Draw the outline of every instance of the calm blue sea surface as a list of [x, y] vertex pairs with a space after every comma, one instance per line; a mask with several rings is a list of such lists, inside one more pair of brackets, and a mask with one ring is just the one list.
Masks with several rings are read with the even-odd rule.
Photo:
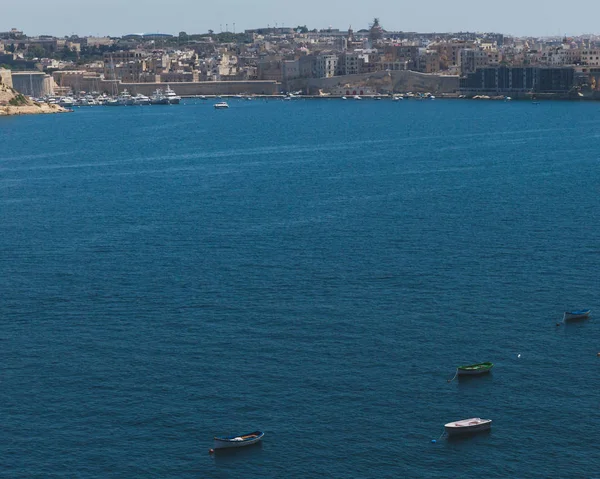
[[[600, 478], [600, 453], [597, 442], [600, 408], [599, 368], [600, 330], [598, 319], [557, 326], [565, 309], [591, 308], [600, 318], [600, 105], [595, 103], [439, 101], [230, 101], [230, 110], [213, 110], [211, 101], [187, 100], [180, 106], [79, 109], [68, 115], [0, 118], [0, 476], [10, 478], [451, 478]], [[264, 429], [264, 444], [229, 454], [208, 455], [214, 435], [241, 433]], [[474, 416], [494, 419], [492, 432], [463, 440], [439, 439], [444, 423]], [[459, 364], [493, 360], [495, 367], [490, 376], [448, 383]]]

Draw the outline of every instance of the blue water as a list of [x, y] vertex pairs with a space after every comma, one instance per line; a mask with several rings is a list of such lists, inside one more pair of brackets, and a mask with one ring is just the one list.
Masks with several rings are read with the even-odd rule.
[[[239, 478], [243, 477], [420, 478], [600, 478], [600, 452], [596, 444], [599, 409], [600, 330], [596, 319], [556, 327], [565, 309], [590, 308], [599, 314], [600, 237], [598, 199], [600, 180], [600, 108], [596, 103], [436, 101], [231, 101], [229, 111], [215, 111], [210, 102], [190, 101], [178, 107], [91, 108], [64, 115], [1, 118], [0, 127], [0, 476], [12, 478]], [[259, 429], [266, 431], [264, 444], [229, 454], [208, 455], [213, 435], [243, 433]], [[494, 419], [492, 432], [464, 440], [438, 440], [446, 422], [475, 416]], [[458, 364], [492, 360], [496, 366], [490, 376], [448, 384]]]

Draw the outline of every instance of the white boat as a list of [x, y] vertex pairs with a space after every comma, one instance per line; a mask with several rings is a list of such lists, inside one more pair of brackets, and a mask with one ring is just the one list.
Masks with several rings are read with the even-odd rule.
[[120, 105], [126, 105], [130, 106], [135, 104], [133, 98], [126, 88], [125, 90], [124, 88], [123, 92], [120, 93], [117, 98]]
[[466, 419], [448, 423], [444, 427], [446, 433], [450, 436], [454, 436], [464, 434], [472, 434], [489, 430], [491, 429], [492, 419], [470, 418], [471, 419]]
[[59, 105], [66, 108], [70, 108], [74, 106], [75, 102], [75, 100], [71, 97], [61, 97], [59, 101], [58, 102]]
[[168, 99], [161, 89], [157, 89], [150, 98], [150, 104], [155, 105], [166, 105], [170, 104]]
[[214, 108], [217, 109], [225, 109], [229, 108], [229, 105], [225, 102], [221, 102], [214, 104]]
[[590, 314], [591, 314], [591, 310], [575, 310], [577, 311], [572, 311], [564, 312], [563, 320], [570, 320], [585, 319], [589, 318]]
[[342, 96], [341, 99], [343, 100], [347, 100], [347, 97], [346, 96]]
[[133, 101], [135, 105], [150, 105], [150, 98], [140, 93], [139, 93], [133, 97]]
[[356, 95], [352, 97], [354, 98], [352, 99], [357, 100], [361, 100], [362, 98], [358, 95]]
[[213, 448], [215, 449], [237, 448], [246, 446], [257, 443], [262, 440], [265, 432], [259, 431], [237, 436], [214, 437], [214, 444]]
[[165, 91], [165, 95], [167, 98], [169, 104], [179, 104], [181, 100], [181, 97], [176, 94], [172, 89], [171, 90], [168, 84], [167, 87]]

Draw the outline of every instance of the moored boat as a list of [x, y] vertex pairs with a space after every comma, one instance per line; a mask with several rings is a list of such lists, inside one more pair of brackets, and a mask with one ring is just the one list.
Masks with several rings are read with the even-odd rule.
[[181, 97], [179, 96], [167, 85], [167, 87], [164, 93], [167, 99], [169, 104], [179, 104], [181, 100]]
[[478, 375], [488, 373], [494, 367], [493, 363], [489, 362], [482, 363], [475, 363], [477, 364], [459, 366], [457, 369], [457, 376]]
[[133, 101], [135, 105], [150, 105], [150, 98], [140, 93], [139, 93], [133, 97]]
[[117, 99], [120, 105], [124, 105], [129, 106], [134, 105], [134, 101], [132, 95], [127, 91], [129, 90], [125, 89], [118, 95]]
[[454, 436], [464, 434], [472, 434], [489, 430], [491, 429], [492, 419], [470, 418], [471, 419], [466, 419], [448, 423], [444, 427], [446, 433], [450, 436]]
[[230, 436], [214, 437], [214, 444], [213, 449], [218, 449], [235, 448], [247, 446], [261, 441], [265, 433], [261, 431], [256, 431], [238, 436]]
[[150, 104], [153, 105], [169, 105], [169, 101], [161, 89], [157, 89], [150, 98]]
[[585, 319], [589, 318], [590, 314], [591, 314], [591, 310], [587, 309], [589, 310], [580, 310], [570, 311], [564, 312], [563, 320]]

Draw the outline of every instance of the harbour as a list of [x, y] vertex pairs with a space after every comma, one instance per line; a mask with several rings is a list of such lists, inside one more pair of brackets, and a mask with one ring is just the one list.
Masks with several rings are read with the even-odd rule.
[[[595, 476], [600, 459], [591, 442], [600, 393], [589, 383], [598, 360], [598, 326], [593, 316], [556, 327], [564, 312], [596, 311], [599, 261], [593, 185], [598, 182], [598, 114], [594, 102], [449, 101], [435, 100], [313, 101], [227, 97], [228, 111], [214, 112], [216, 99], [184, 98], [176, 107], [78, 108], [69, 115], [0, 118], [1, 286], [0, 357], [4, 370], [0, 397], [5, 413], [0, 451], [7, 477], [34, 477], [62, 469], [84, 478], [101, 477], [108, 470], [118, 477], [450, 477], [548, 477]], [[463, 418], [491, 418], [491, 431], [432, 444], [445, 425]], [[206, 454], [216, 437], [235, 438], [246, 431], [265, 432], [261, 442], [228, 454]], [[493, 372], [447, 384], [454, 367], [493, 360]]]

